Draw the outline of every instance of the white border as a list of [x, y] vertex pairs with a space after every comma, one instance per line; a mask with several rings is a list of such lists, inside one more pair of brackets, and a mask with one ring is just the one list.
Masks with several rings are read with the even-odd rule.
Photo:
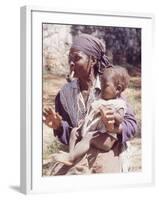
[[[102, 12], [92, 11], [91, 13], [87, 11], [74, 13], [69, 12], [69, 13], [64, 10], [59, 11], [55, 9], [54, 10], [34, 7], [23, 7], [21, 10], [21, 42], [22, 46], [21, 63], [22, 68], [21, 73], [21, 143], [21, 191], [25, 193], [40, 192], [48, 192], [73, 191], [81, 189], [83, 190], [109, 187], [133, 185], [133, 186], [147, 184], [152, 184], [153, 180], [153, 174], [152, 170], [153, 164], [152, 130], [154, 130], [152, 124], [152, 106], [149, 104], [152, 103], [151, 95], [152, 89], [152, 80], [151, 71], [153, 70], [151, 57], [152, 53], [152, 15], [132, 14], [124, 13]], [[42, 129], [41, 122], [42, 116], [41, 114], [42, 102], [42, 28], [42, 23], [82, 24], [111, 26], [132, 27], [142, 28], [142, 101], [142, 168], [142, 172], [138, 173], [118, 174], [107, 174], [80, 176], [69, 176], [47, 177], [42, 177]], [[76, 188], [74, 185], [76, 182]]]

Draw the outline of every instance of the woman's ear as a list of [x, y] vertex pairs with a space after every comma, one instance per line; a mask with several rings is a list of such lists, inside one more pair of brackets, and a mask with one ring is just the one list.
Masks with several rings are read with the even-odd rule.
[[97, 63], [97, 59], [95, 57], [91, 56], [91, 63], [93, 66]]

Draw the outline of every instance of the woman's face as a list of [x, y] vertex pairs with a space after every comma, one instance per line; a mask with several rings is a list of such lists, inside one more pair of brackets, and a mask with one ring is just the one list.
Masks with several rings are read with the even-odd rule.
[[91, 66], [91, 61], [90, 57], [89, 57], [84, 53], [83, 52], [73, 48], [71, 48], [69, 54], [69, 59], [70, 71], [74, 71], [74, 77], [85, 79], [88, 79], [90, 74], [91, 67], [92, 65]]

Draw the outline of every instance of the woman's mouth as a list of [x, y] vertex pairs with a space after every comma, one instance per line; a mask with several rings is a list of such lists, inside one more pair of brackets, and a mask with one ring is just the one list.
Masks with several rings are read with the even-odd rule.
[[73, 71], [71, 71], [71, 73], [67, 75], [66, 80], [69, 82], [71, 82], [73, 79], [75, 72]]

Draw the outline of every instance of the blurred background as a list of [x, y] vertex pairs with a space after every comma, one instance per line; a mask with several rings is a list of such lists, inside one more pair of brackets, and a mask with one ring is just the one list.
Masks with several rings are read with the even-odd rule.
[[134, 75], [133, 73], [141, 73], [141, 29], [137, 28], [115, 27], [96, 26], [76, 25], [61, 25], [47, 24], [43, 24], [43, 65], [45, 73], [50, 72], [55, 74], [59, 74], [63, 75], [67, 73], [69, 69], [68, 64], [68, 54], [70, 46], [72, 42], [73, 37], [82, 33], [92, 34], [100, 39], [105, 43], [106, 49], [106, 53], [110, 60], [114, 65], [120, 65], [127, 68], [129, 72]]
[[[130, 167], [129, 171], [141, 171], [141, 29], [137, 28], [117, 27], [94, 26], [78, 25], [67, 25], [47, 24], [43, 24], [43, 92], [43, 107], [50, 107], [54, 109], [54, 100], [56, 95], [60, 89], [66, 82], [66, 75], [69, 73], [68, 56], [73, 37], [81, 33], [86, 33], [91, 34], [97, 37], [102, 40], [105, 44], [106, 48], [106, 53], [109, 59], [113, 65], [125, 67], [127, 69], [130, 76], [130, 83], [128, 89], [124, 90], [124, 94], [129, 102], [133, 108], [138, 124], [138, 130], [135, 138], [128, 143], [129, 147], [129, 153]], [[50, 154], [57, 152], [62, 149], [67, 151], [67, 147], [58, 142], [56, 138], [53, 135], [53, 130], [49, 128], [43, 123], [43, 175], [49, 175], [50, 160], [48, 158]]]

